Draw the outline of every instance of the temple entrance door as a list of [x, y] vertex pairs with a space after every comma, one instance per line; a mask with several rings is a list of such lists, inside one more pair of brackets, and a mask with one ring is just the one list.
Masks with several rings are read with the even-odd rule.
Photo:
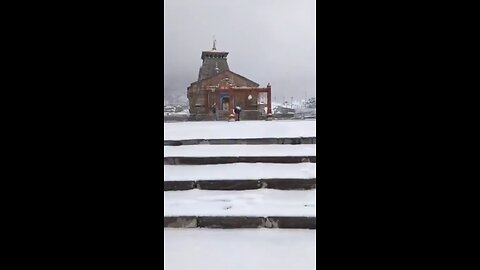
[[221, 110], [226, 111], [230, 110], [229, 109], [229, 106], [230, 100], [228, 96], [225, 96], [221, 98]]

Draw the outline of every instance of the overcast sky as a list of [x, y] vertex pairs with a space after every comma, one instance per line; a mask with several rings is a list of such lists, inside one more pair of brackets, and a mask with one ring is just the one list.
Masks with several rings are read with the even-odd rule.
[[273, 95], [277, 102], [286, 97], [304, 98], [306, 93], [308, 97], [315, 96], [316, 79], [315, 75], [316, 41], [316, 27], [315, 0], [165, 0], [164, 51], [165, 60], [164, 65], [165, 91], [182, 91], [186, 96], [186, 88], [197, 79], [202, 60], [200, 59], [202, 50], [211, 50], [214, 34], [217, 41], [216, 45], [218, 51], [229, 51], [228, 62], [230, 70], [259, 83], [262, 88], [271, 82]]

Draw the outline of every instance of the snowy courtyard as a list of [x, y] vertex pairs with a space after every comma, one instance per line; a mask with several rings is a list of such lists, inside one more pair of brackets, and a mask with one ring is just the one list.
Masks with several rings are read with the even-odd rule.
[[204, 229], [180, 229], [164, 228], [165, 239], [164, 246], [165, 269], [170, 270], [286, 270], [308, 270], [315, 269], [315, 244], [316, 230], [282, 229], [238, 229], [226, 230]]

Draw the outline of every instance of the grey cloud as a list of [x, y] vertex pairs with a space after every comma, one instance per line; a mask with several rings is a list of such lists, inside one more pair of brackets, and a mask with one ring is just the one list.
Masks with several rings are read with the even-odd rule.
[[200, 56], [202, 51], [211, 49], [213, 34], [217, 40], [217, 50], [222, 50], [230, 52], [228, 59], [229, 65], [231, 70], [257, 82], [262, 86], [271, 83], [273, 96], [278, 100], [287, 97], [302, 98], [306, 96], [315, 96], [316, 81], [315, 72], [316, 43], [315, 14], [315, 0], [171, 0], [165, 0], [164, 42], [165, 48], [164, 54], [165, 58], [164, 67], [165, 91], [179, 91], [186, 95], [186, 87], [192, 82], [196, 80], [201, 62]]

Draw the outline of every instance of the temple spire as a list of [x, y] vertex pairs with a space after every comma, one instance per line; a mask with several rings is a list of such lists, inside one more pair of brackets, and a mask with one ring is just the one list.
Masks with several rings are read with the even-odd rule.
[[227, 62], [227, 55], [230, 53], [223, 51], [218, 51], [216, 45], [216, 40], [214, 35], [213, 37], [213, 47], [211, 47], [205, 51], [202, 51], [201, 58], [203, 62], [201, 67], [200, 67], [198, 79], [199, 81], [216, 75], [230, 69]]

